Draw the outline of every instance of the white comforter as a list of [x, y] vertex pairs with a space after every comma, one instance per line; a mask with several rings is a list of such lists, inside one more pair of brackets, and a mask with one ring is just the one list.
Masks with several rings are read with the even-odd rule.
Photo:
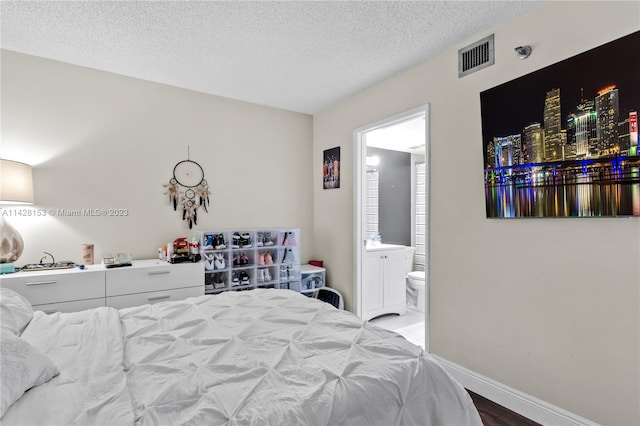
[[50, 381], [27, 391], [8, 411], [0, 422], [5, 425], [131, 425], [134, 419], [127, 384], [126, 375], [122, 368], [123, 340], [118, 311], [110, 308], [99, 308], [68, 314], [57, 313], [49, 316], [38, 310], [21, 337], [49, 357], [61, 373]]
[[328, 304], [290, 291], [257, 289], [243, 292], [233, 292], [120, 310], [102, 308], [71, 314], [37, 315], [22, 336], [50, 357], [61, 372], [60, 376], [26, 394], [3, 418], [2, 424], [42, 424], [237, 425], [307, 425], [482, 424], [467, 392], [448, 376], [430, 356], [398, 335], [370, 325], [346, 312], [337, 310]]

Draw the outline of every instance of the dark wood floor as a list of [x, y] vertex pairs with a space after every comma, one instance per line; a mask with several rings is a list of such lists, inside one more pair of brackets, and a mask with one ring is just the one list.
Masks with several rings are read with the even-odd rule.
[[470, 391], [468, 391], [479, 413], [483, 423], [486, 426], [540, 426], [539, 424], [505, 408], [485, 398]]

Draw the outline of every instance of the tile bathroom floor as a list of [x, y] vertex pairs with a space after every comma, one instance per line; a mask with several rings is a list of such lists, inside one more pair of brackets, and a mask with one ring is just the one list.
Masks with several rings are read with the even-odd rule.
[[425, 313], [417, 311], [408, 307], [406, 314], [401, 316], [393, 314], [383, 316], [369, 320], [370, 323], [382, 328], [398, 333], [414, 344], [425, 348]]

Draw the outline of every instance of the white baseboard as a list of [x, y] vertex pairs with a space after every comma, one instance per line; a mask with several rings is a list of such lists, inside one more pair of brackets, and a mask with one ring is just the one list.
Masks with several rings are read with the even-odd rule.
[[446, 371], [466, 388], [506, 408], [543, 425], [556, 426], [564, 425], [579, 426], [597, 426], [598, 424], [541, 400], [474, 372], [440, 357], [433, 355]]

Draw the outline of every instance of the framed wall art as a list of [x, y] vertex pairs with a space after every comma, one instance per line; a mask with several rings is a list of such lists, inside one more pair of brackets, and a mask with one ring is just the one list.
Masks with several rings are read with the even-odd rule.
[[324, 150], [323, 161], [323, 189], [331, 189], [340, 188], [340, 147], [335, 147], [335, 148]]
[[637, 52], [640, 45], [640, 32], [635, 32], [619, 39], [480, 93], [481, 104], [486, 214], [488, 218], [539, 217], [591, 217], [640, 216], [640, 158], [638, 154], [638, 112], [640, 108], [640, 56]]

